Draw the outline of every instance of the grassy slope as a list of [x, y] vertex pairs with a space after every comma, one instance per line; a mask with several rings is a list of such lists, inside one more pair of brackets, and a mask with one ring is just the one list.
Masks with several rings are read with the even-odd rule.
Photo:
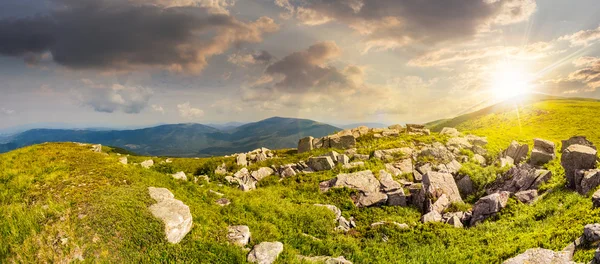
[[[211, 175], [211, 184], [176, 181], [164, 173], [183, 170], [188, 174], [212, 170], [215, 165], [225, 161], [231, 169], [236, 169], [231, 158], [193, 159], [175, 159], [172, 164], [158, 165], [149, 171], [133, 165], [119, 165], [115, 152], [108, 155], [90, 152], [88, 148], [66, 143], [32, 146], [0, 155], [0, 241], [0, 262], [36, 262], [69, 260], [79, 248], [86, 261], [244, 263], [247, 252], [225, 242], [227, 225], [248, 225], [252, 233], [251, 246], [260, 242], [279, 240], [286, 245], [278, 263], [295, 263], [295, 254], [345, 256], [356, 263], [496, 263], [536, 246], [559, 250], [581, 234], [584, 224], [600, 222], [600, 209], [592, 209], [590, 198], [562, 189], [565, 177], [557, 161], [548, 166], [556, 175], [544, 189], [554, 189], [531, 207], [511, 200], [500, 216], [474, 228], [457, 229], [441, 224], [419, 224], [420, 214], [413, 208], [387, 207], [358, 209], [353, 206], [350, 190], [337, 190], [322, 194], [318, 190], [318, 182], [333, 177], [344, 170], [338, 168], [332, 171], [299, 176], [280, 181], [275, 175], [261, 181], [257, 190], [245, 193], [226, 185], [220, 186], [221, 177]], [[512, 138], [527, 142], [536, 136], [558, 141], [574, 134], [587, 135], [591, 140], [600, 143], [594, 128], [594, 113], [600, 103], [561, 100], [537, 103], [520, 111], [521, 127], [515, 126], [510, 113], [490, 115], [457, 126], [489, 137], [491, 150], [505, 146]], [[152, 217], [147, 208], [153, 202], [147, 193], [147, 186], [166, 187], [191, 208], [195, 226], [179, 245], [169, 245], [164, 239], [162, 223]], [[366, 138], [359, 143], [361, 153], [369, 153], [376, 149], [405, 146], [412, 141], [427, 142], [445, 139], [435, 135], [420, 137], [403, 136], [397, 139], [380, 139]], [[354, 216], [359, 227], [347, 234], [334, 232], [333, 214], [323, 208], [313, 207], [313, 203], [330, 203], [338, 206], [346, 217]], [[277, 153], [281, 158], [267, 161], [252, 167], [274, 164], [283, 164], [317, 154], [323, 150], [297, 155], [283, 149]], [[409, 224], [411, 229], [402, 230], [388, 226], [369, 228], [370, 222], [389, 220]], [[219, 207], [213, 203], [219, 197], [209, 192], [210, 189], [224, 193], [233, 202], [229, 206]], [[592, 259], [593, 248], [576, 252], [576, 261], [586, 262]], [[375, 171], [383, 167], [382, 162], [370, 160], [366, 167]], [[130, 162], [140, 162], [147, 157], [130, 157]], [[313, 236], [321, 240], [314, 240], [302, 234]]]

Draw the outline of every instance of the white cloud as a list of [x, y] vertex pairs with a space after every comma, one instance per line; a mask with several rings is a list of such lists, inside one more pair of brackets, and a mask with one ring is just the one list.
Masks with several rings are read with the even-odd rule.
[[17, 111], [10, 109], [4, 108], [0, 108], [0, 113], [1, 113], [5, 115], [11, 115], [15, 113]]
[[160, 105], [155, 105], [155, 104], [151, 106], [153, 110], [160, 113], [164, 115], [165, 113], [165, 112], [164, 108]]
[[190, 102], [185, 102], [187, 103], [178, 104], [177, 106], [180, 116], [190, 119], [194, 118], [198, 118], [204, 116], [204, 111], [201, 109], [190, 106]]
[[85, 86], [73, 91], [81, 105], [92, 107], [95, 111], [100, 112], [111, 113], [120, 111], [126, 113], [132, 114], [141, 112], [148, 104], [149, 100], [153, 95], [153, 91], [149, 88], [138, 86], [126, 86], [119, 84], [106, 85], [94, 83], [94, 82], [88, 79], [81, 79]]
[[600, 25], [598, 28], [589, 30], [582, 30], [570, 35], [566, 35], [561, 37], [560, 40], [570, 41], [572, 47], [573, 46], [587, 46], [600, 39]]

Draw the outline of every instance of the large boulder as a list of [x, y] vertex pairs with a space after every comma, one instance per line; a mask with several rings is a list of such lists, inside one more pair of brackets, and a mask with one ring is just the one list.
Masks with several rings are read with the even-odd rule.
[[379, 192], [381, 187], [380, 183], [370, 170], [366, 170], [358, 172], [346, 174], [339, 174], [336, 178], [332, 179], [332, 183], [331, 187], [336, 188], [346, 187], [348, 188], [357, 190], [364, 193], [372, 193]]
[[379, 192], [371, 192], [367, 193], [361, 192], [356, 202], [356, 207], [361, 207], [378, 206], [386, 204], [388, 197], [385, 193]]
[[228, 231], [227, 238], [229, 242], [234, 244], [235, 245], [242, 247], [246, 246], [249, 242], [251, 235], [249, 227], [244, 225], [240, 225], [236, 226], [230, 226], [228, 227]]
[[490, 188], [486, 190], [488, 194], [503, 191], [507, 191], [511, 193], [515, 193], [528, 190], [537, 189], [543, 183], [548, 181], [552, 176], [551, 172], [547, 170], [535, 169], [532, 165], [526, 164], [519, 164], [519, 165], [510, 169], [495, 181]]
[[540, 166], [545, 164], [549, 162], [555, 158], [555, 145], [553, 142], [541, 139], [536, 138], [534, 141], [534, 146], [531, 155], [530, 159], [530, 163], [535, 166]]
[[247, 166], [248, 164], [247, 159], [247, 155], [244, 153], [240, 154], [236, 157], [236, 162], [238, 166]]
[[510, 192], [505, 192], [494, 193], [487, 196], [481, 198], [473, 205], [472, 216], [471, 220], [470, 225], [473, 226], [481, 222], [487, 218], [493, 216], [506, 206], [510, 195]]
[[192, 225], [192, 216], [189, 207], [179, 200], [175, 199], [173, 194], [168, 189], [162, 188], [149, 187], [148, 190], [151, 198], [153, 198], [157, 203], [150, 206], [149, 209], [152, 214], [163, 222], [165, 226], [165, 232], [168, 242], [173, 243], [179, 243], [191, 229]]
[[298, 145], [298, 149], [297, 147], [298, 153], [302, 153], [307, 152], [313, 150], [313, 142], [314, 138], [310, 136], [308, 137], [306, 137], [299, 140]]
[[582, 145], [577, 144], [573, 144], [566, 148], [563, 152], [561, 159], [561, 163], [564, 168], [565, 172], [565, 176], [567, 180], [567, 186], [572, 189], [576, 189], [580, 182], [576, 178], [576, 172], [579, 170], [587, 170], [595, 168], [597, 156], [596, 158], [597, 151], [590, 147]]
[[335, 166], [334, 162], [331, 157], [327, 156], [322, 156], [318, 157], [310, 157], [307, 163], [310, 168], [315, 171], [321, 171], [330, 170], [334, 168]]
[[572, 263], [570, 254], [564, 251], [556, 252], [551, 250], [539, 248], [532, 249], [528, 249], [523, 253], [505, 261], [504, 264], [563, 264]]
[[596, 148], [592, 142], [588, 140], [587, 140], [585, 136], [574, 136], [567, 140], [562, 140], [561, 151], [562, 152], [570, 146], [575, 144], [580, 145], [587, 146], [591, 148], [596, 149]]
[[248, 256], [247, 261], [251, 263], [265, 264], [269, 264], [274, 263], [279, 255], [283, 250], [283, 244], [280, 242], [261, 242], [253, 247]]
[[430, 171], [423, 176], [423, 187], [426, 192], [428, 198], [436, 200], [444, 194], [447, 195], [448, 200], [452, 203], [458, 202], [462, 202], [459, 190], [452, 175], [448, 173], [443, 173]]
[[344, 135], [342, 136], [334, 135], [329, 137], [329, 144], [331, 148], [344, 149], [354, 148], [356, 145], [356, 140], [354, 136], [352, 135]]
[[526, 143], [522, 145], [515, 141], [512, 141], [508, 148], [501, 153], [501, 157], [509, 157], [513, 159], [515, 164], [518, 164], [526, 158], [529, 151], [529, 147]]

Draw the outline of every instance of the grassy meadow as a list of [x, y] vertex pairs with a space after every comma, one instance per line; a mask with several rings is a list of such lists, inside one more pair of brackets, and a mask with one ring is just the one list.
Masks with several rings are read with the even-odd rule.
[[[372, 159], [366, 162], [365, 167], [348, 170], [338, 167], [331, 171], [299, 175], [281, 180], [275, 175], [259, 181], [257, 190], [243, 192], [225, 182], [223, 176], [213, 175], [214, 168], [224, 162], [230, 172], [239, 169], [232, 158], [175, 158], [172, 163], [158, 164], [166, 158], [154, 157], [156, 165], [149, 170], [133, 165], [151, 157], [129, 156], [129, 166], [118, 163], [118, 149], [104, 147], [104, 153], [93, 153], [89, 148], [72, 143], [47, 143], [23, 148], [0, 155], [0, 263], [70, 262], [79, 259], [85, 262], [122, 263], [246, 263], [246, 250], [227, 243], [226, 234], [228, 225], [248, 225], [252, 234], [249, 247], [264, 241], [281, 241], [285, 246], [276, 263], [300, 263], [295, 256], [343, 256], [355, 263], [498, 263], [536, 246], [559, 251], [583, 233], [583, 225], [600, 222], [600, 209], [593, 209], [591, 199], [564, 188], [564, 173], [557, 159], [546, 166], [553, 172], [552, 180], [541, 188], [547, 192], [534, 205], [525, 205], [511, 198], [507, 207], [498, 215], [475, 227], [459, 229], [443, 224], [420, 224], [421, 215], [416, 208], [400, 207], [356, 208], [351, 198], [355, 192], [348, 189], [337, 189], [324, 193], [319, 192], [318, 183], [331, 178], [342, 172], [370, 169], [376, 172], [384, 168], [384, 162]], [[574, 135], [584, 135], [600, 146], [600, 132], [596, 131], [595, 124], [599, 122], [600, 102], [580, 100], [549, 100], [522, 106], [517, 110], [490, 113], [455, 124], [459, 130], [488, 137], [489, 159], [514, 140], [532, 145], [533, 138], [540, 137], [557, 143]], [[150, 186], [167, 188], [191, 209], [194, 227], [178, 245], [167, 244], [161, 222], [153, 217], [147, 207], [154, 203], [146, 190]], [[407, 146], [420, 143], [445, 142], [446, 138], [433, 132], [431, 136], [407, 136], [378, 139], [368, 136], [358, 141], [358, 153], [371, 154], [374, 150]], [[484, 168], [469, 161], [461, 172], [472, 176], [481, 194], [486, 185], [493, 181], [502, 168], [494, 167]], [[298, 155], [292, 150], [278, 150], [276, 158], [252, 165], [249, 169], [295, 162], [329, 151], [324, 149]], [[346, 233], [334, 231], [334, 214], [322, 207], [315, 207], [316, 203], [337, 205], [346, 218], [353, 217], [358, 227]], [[183, 171], [189, 176], [207, 174], [212, 181], [178, 181], [167, 174]], [[589, 262], [593, 256], [593, 247], [576, 251], [575, 262]], [[409, 224], [410, 229], [400, 229], [392, 224], [371, 228], [369, 224], [383, 220]], [[220, 197], [209, 190], [220, 192], [232, 202], [223, 208], [214, 202]], [[467, 208], [480, 197], [464, 197]]]

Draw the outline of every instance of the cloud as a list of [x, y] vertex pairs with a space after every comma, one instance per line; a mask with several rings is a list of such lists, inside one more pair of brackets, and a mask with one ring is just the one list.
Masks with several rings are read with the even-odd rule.
[[[254, 22], [245, 23], [226, 13], [215, 13], [213, 9], [201, 4], [183, 7], [167, 5], [167, 6], [108, 0], [52, 0], [57, 7], [46, 15], [21, 18], [0, 20], [0, 55], [33, 58], [45, 53], [50, 53], [53, 61], [72, 69], [94, 69], [127, 71], [145, 67], [158, 68], [189, 73], [199, 73], [206, 65], [209, 57], [223, 53], [231, 47], [246, 43], [260, 43], [264, 34], [278, 30], [279, 26], [269, 17], [261, 17]], [[214, 3], [218, 6], [223, 6], [224, 1], [190, 1], [200, 3]], [[172, 1], [153, 0], [162, 3], [175, 3], [187, 1]], [[29, 58], [27, 62], [36, 62]]]
[[572, 72], [566, 77], [543, 81], [542, 85], [547, 91], [555, 93], [572, 94], [584, 92], [592, 92], [600, 88], [600, 58], [596, 57], [581, 57], [572, 62], [576, 66], [580, 68], [573, 72]]
[[319, 25], [336, 21], [346, 25], [365, 37], [366, 49], [391, 49], [418, 42], [430, 45], [445, 41], [460, 40], [470, 37], [495, 25], [504, 25], [526, 21], [536, 10], [536, 0], [407, 0], [401, 1], [393, 0], [277, 0], [275, 4], [285, 9], [288, 14], [293, 15], [302, 23], [308, 25]]
[[252, 53], [246, 53], [248, 54], [240, 53], [236, 53], [232, 54], [228, 57], [228, 61], [233, 64], [243, 67], [250, 65], [261, 64], [263, 65], [268, 64], [275, 58], [268, 52], [263, 50], [261, 51], [256, 51]]
[[409, 66], [422, 67], [443, 66], [454, 63], [460, 62], [480, 60], [482, 59], [499, 57], [512, 58], [522, 60], [534, 60], [544, 58], [562, 52], [561, 50], [555, 50], [553, 43], [545, 42], [539, 42], [520, 47], [514, 46], [494, 46], [476, 49], [443, 49], [429, 52], [412, 59], [407, 63]]
[[81, 105], [92, 107], [95, 111], [107, 113], [120, 112], [131, 114], [140, 113], [147, 105], [153, 93], [152, 89], [138, 86], [126, 86], [119, 84], [115, 84], [108, 86], [94, 83], [94, 82], [88, 79], [83, 79], [84, 87], [73, 91]]
[[0, 113], [6, 115], [12, 115], [16, 113], [16, 111], [11, 109], [4, 108], [0, 108]]
[[[214, 13], [229, 14], [228, 8], [232, 7], [236, 2], [233, 0], [129, 0], [129, 2], [139, 4], [151, 4], [164, 7], [177, 7], [194, 6], [206, 8]], [[121, 0], [114, 0], [117, 1], [123, 1]]]
[[570, 41], [571, 45], [572, 46], [587, 46], [596, 41], [600, 39], [600, 25], [598, 28], [589, 30], [582, 30], [570, 35], [566, 35], [561, 37], [560, 40]]
[[191, 107], [189, 102], [185, 102], [187, 103], [178, 104], [177, 106], [180, 116], [186, 118], [191, 119], [200, 117], [204, 116], [204, 111], [198, 108], [195, 108]]
[[165, 112], [164, 108], [160, 105], [155, 105], [155, 104], [151, 106], [154, 111], [157, 112], [158, 112], [164, 115], [165, 113]]

